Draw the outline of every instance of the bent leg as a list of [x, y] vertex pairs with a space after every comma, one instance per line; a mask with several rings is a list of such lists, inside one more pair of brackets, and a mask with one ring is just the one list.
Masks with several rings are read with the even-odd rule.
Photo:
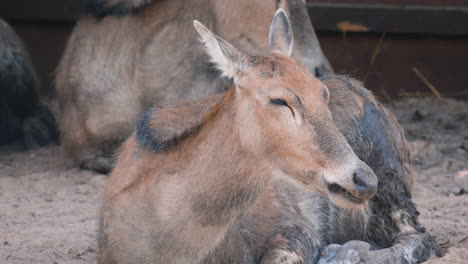
[[120, 106], [118, 110], [115, 110], [116, 106], [112, 105], [107, 102], [103, 102], [100, 106], [88, 105], [82, 105], [78, 108], [73, 104], [68, 105], [64, 110], [61, 120], [61, 126], [62, 142], [65, 150], [81, 168], [93, 170], [102, 173], [108, 173], [112, 168], [114, 161], [114, 153], [118, 147], [133, 130], [139, 114], [140, 106], [131, 105], [129, 104]]
[[260, 263], [264, 264], [275, 263], [295, 264], [306, 263], [316, 263], [319, 255], [319, 247], [316, 246], [307, 231], [297, 226], [283, 227], [280, 230], [269, 244], [267, 251], [262, 257]]
[[369, 255], [360, 263], [377, 264], [405, 264], [420, 263], [425, 261], [431, 257], [440, 256], [440, 251], [431, 236], [427, 233], [419, 234], [410, 234], [402, 236], [392, 247], [369, 252]]

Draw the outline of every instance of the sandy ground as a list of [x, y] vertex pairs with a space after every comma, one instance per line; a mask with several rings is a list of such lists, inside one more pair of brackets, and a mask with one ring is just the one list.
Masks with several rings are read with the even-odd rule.
[[[28, 152], [15, 152], [5, 149], [0, 150], [0, 263], [95, 263], [96, 245], [97, 211], [106, 176], [73, 168], [63, 156], [58, 147], [50, 147]], [[468, 263], [468, 194], [463, 194], [468, 188], [468, 104], [445, 99], [419, 98], [394, 102], [388, 105], [397, 115], [405, 129], [415, 153], [415, 167], [418, 173], [413, 191], [415, 200], [421, 213], [421, 222], [436, 238], [439, 244], [448, 251], [443, 258], [431, 260], [427, 263]]]

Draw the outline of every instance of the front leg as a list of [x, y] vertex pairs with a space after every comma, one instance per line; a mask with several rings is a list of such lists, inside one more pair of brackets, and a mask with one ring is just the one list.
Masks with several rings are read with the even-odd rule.
[[424, 261], [433, 256], [441, 256], [441, 250], [435, 241], [426, 230], [419, 222], [419, 214], [414, 203], [411, 199], [411, 194], [409, 188], [405, 183], [405, 177], [409, 177], [398, 170], [393, 168], [382, 168], [376, 172], [379, 177], [379, 184], [377, 193], [370, 202], [369, 218], [366, 224], [365, 240], [372, 245], [374, 249], [379, 249], [370, 252], [368, 259], [364, 263], [419, 263]]
[[426, 233], [417, 233], [413, 234], [407, 234], [400, 237], [392, 247], [369, 252], [368, 256], [360, 263], [375, 264], [406, 264], [419, 263], [425, 261], [431, 257], [440, 256], [440, 249], [430, 235]]
[[370, 246], [368, 243], [361, 241], [349, 241], [343, 245], [333, 244], [329, 245], [323, 249], [318, 264], [356, 264], [361, 263], [361, 260], [366, 258], [369, 253]]
[[290, 226], [286, 227], [282, 227], [273, 237], [270, 243], [268, 244], [266, 252], [261, 256], [261, 264], [311, 264], [316, 263], [320, 253], [320, 248], [318, 245], [312, 238], [308, 231], [297, 226]]

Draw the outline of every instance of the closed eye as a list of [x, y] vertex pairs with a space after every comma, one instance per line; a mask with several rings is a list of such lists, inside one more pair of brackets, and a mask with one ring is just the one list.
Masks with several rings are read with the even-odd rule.
[[271, 99], [270, 102], [271, 104], [276, 105], [285, 106], [289, 107], [289, 105], [282, 99]]
[[295, 117], [295, 114], [293, 110], [288, 104], [285, 100], [281, 99], [270, 99], [270, 103], [273, 105], [281, 106], [285, 106], [289, 108], [293, 116]]

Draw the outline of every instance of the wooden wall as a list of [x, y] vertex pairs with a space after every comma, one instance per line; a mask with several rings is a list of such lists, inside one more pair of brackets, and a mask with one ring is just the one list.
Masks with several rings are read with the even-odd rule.
[[[444, 95], [468, 100], [468, 22], [468, 0], [352, 0], [348, 1], [338, 0], [308, 0], [308, 6], [312, 21], [318, 32], [318, 36], [324, 50], [337, 72], [354, 76], [364, 81], [369, 88], [382, 98], [395, 98], [401, 96], [432, 94], [428, 88], [414, 72], [413, 68], [417, 69]], [[24, 41], [32, 55], [33, 61], [43, 81], [45, 94], [50, 91], [52, 76], [75, 21], [79, 17], [85, 6], [86, 0], [17, 0], [0, 2], [0, 16], [6, 18]], [[352, 32], [357, 29], [362, 32]]]

